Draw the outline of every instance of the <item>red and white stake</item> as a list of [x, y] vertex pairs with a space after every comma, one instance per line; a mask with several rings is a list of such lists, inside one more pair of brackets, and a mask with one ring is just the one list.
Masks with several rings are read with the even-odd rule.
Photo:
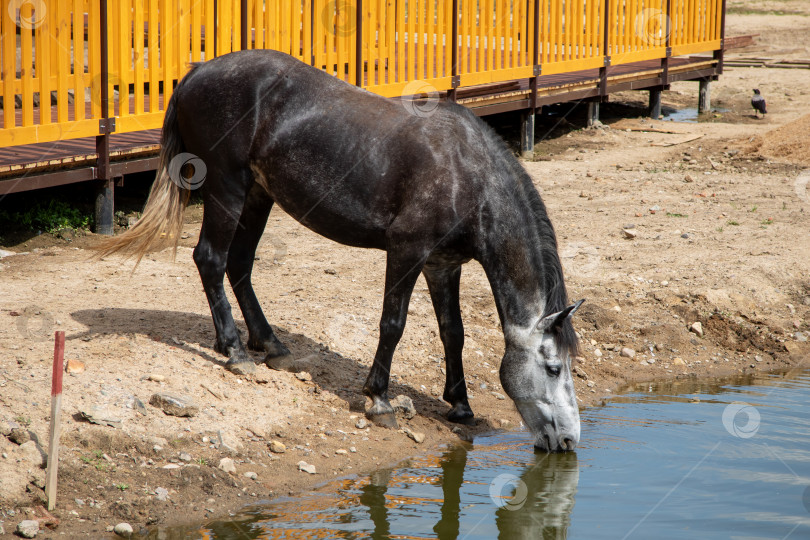
[[55, 506], [57, 487], [58, 454], [61, 425], [61, 405], [64, 364], [65, 335], [64, 331], [56, 331], [55, 336], [55, 341], [52, 380], [52, 393], [50, 432], [48, 456], [46, 475], [46, 493], [48, 504], [48, 510], [53, 510]]

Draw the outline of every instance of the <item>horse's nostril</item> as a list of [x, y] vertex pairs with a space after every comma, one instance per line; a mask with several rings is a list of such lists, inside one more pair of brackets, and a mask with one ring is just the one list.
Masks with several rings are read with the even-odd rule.
[[563, 437], [561, 442], [561, 446], [564, 451], [570, 451], [574, 449], [576, 445], [576, 441], [574, 438], [568, 437]]

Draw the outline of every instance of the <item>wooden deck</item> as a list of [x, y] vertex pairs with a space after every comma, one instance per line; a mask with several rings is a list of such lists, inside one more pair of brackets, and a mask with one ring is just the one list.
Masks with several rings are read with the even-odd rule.
[[[661, 59], [607, 67], [604, 83], [599, 69], [595, 69], [537, 77], [536, 107], [550, 104], [603, 98], [613, 92], [660, 88], [676, 81], [709, 79], [718, 76], [723, 68], [718, 61], [709, 56], [669, 57], [665, 75]], [[0, 194], [10, 193], [97, 179], [96, 158], [96, 137], [88, 137], [62, 141], [0, 148]], [[479, 116], [532, 108], [532, 91], [529, 78], [508, 82], [457, 89], [456, 101], [470, 108]], [[156, 169], [158, 160], [160, 130], [155, 129], [121, 134], [112, 134], [110, 140], [111, 172], [113, 177]]]

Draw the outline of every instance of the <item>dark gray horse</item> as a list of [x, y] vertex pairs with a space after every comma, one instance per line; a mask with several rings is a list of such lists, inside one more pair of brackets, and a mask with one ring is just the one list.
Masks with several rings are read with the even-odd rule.
[[274, 369], [290, 369], [293, 363], [289, 351], [277, 338], [262, 311], [250, 282], [254, 255], [274, 202], [311, 230], [342, 244], [386, 250], [387, 259], [379, 344], [363, 391], [374, 402], [366, 415], [382, 425], [397, 425], [387, 395], [392, 356], [404, 329], [410, 296], [420, 272], [425, 275], [437, 317], [448, 368], [443, 398], [452, 405], [447, 417], [453, 422], [473, 422], [462, 367], [463, 330], [459, 302], [460, 265], [475, 258], [488, 275], [505, 337], [505, 353], [500, 370], [501, 383], [534, 435], [537, 448], [554, 451], [574, 449], [580, 436], [579, 417], [569, 362], [578, 345], [570, 317], [582, 302], [569, 306], [554, 232], [541, 199], [524, 169], [492, 130], [465, 108], [449, 103], [436, 103], [430, 114], [413, 114], [423, 109], [373, 95], [277, 51], [256, 50], [229, 54], [194, 67], [177, 86], [166, 111], [162, 137], [162, 161], [142, 218], [131, 230], [101, 246], [102, 255], [118, 252], [141, 257], [165, 238], [178, 239], [189, 190], [200, 185], [203, 167], [208, 170], [200, 188], [204, 202], [204, 219], [194, 255], [216, 327], [216, 350], [229, 357], [227, 368], [241, 374], [256, 369], [240, 339], [222, 283], [226, 272], [249, 330], [248, 347], [266, 353], [265, 364]]

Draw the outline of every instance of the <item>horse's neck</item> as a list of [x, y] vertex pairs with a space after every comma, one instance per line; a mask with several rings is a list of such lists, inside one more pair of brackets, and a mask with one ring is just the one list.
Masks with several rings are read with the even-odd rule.
[[485, 261], [481, 261], [490, 283], [503, 328], [506, 333], [510, 328], [519, 329], [529, 329], [544, 313], [548, 292], [544, 285], [542, 248], [531, 244], [528, 239], [516, 235], [491, 248]]

